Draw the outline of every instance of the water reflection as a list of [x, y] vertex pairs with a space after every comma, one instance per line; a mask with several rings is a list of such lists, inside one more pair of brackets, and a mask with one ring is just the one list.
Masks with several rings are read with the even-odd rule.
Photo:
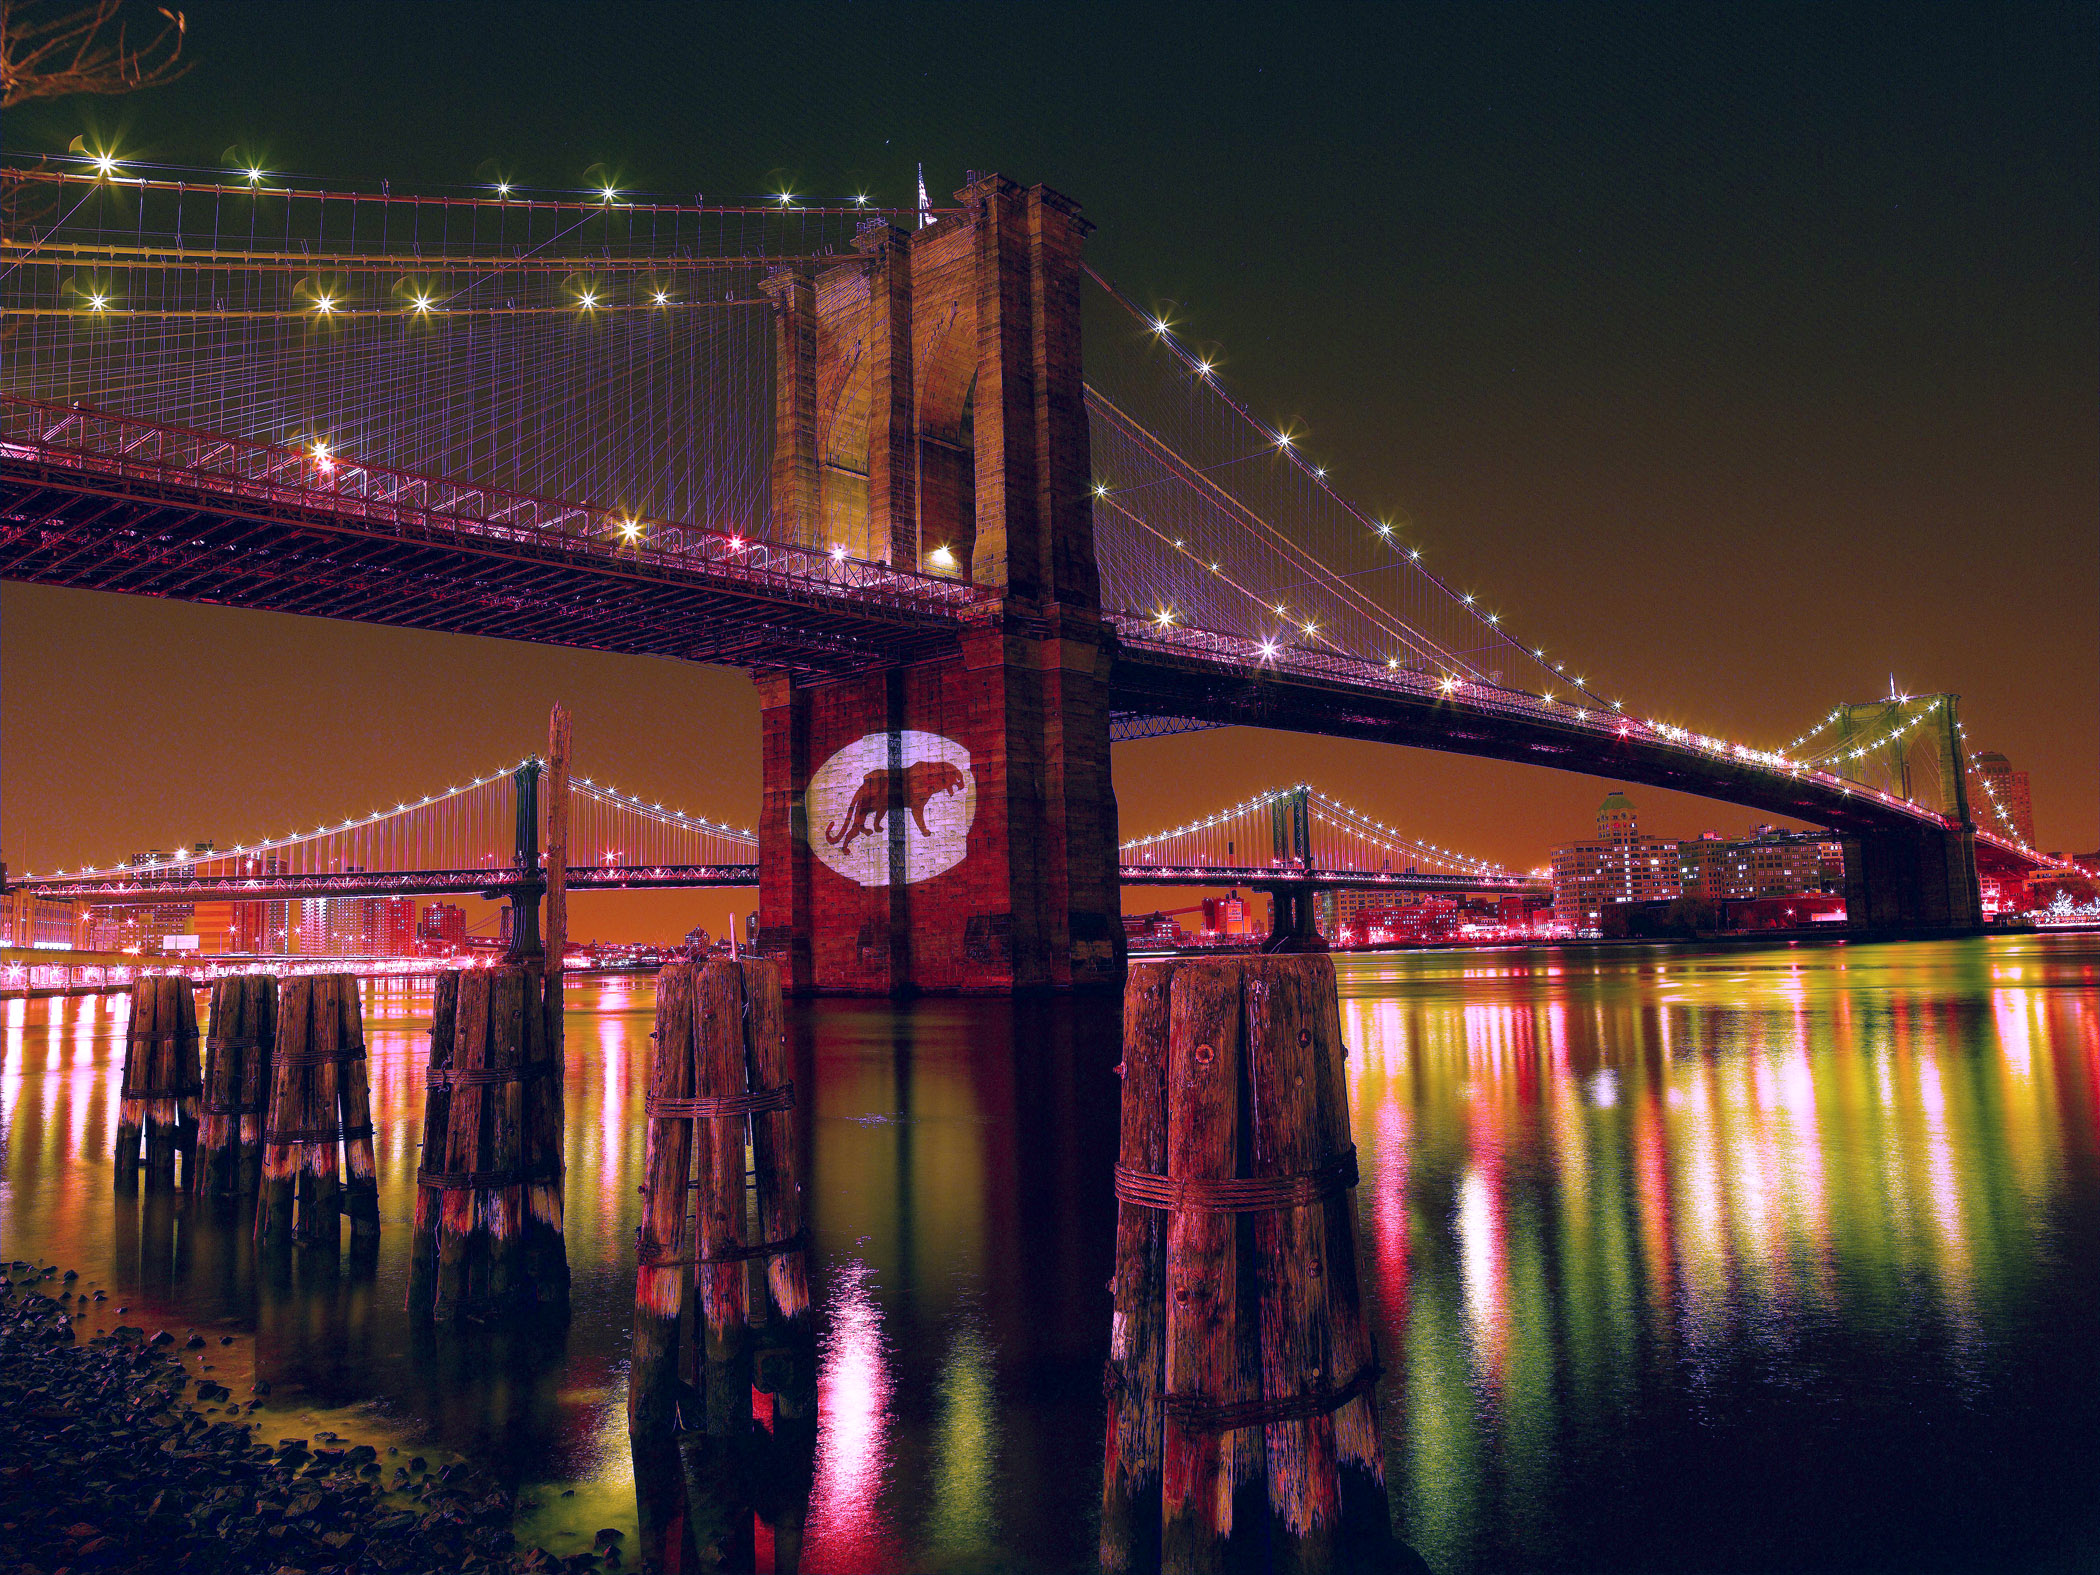
[[[1713, 1460], [1769, 1473], [1775, 1460], [1739, 1458], [1750, 1421], [1788, 1429], [1786, 1476], [1814, 1457], [1839, 1481], [1858, 1477], [1846, 1448], [1904, 1455], [1935, 1415], [1973, 1436], [1975, 1411], [2002, 1419], [2013, 1393], [2069, 1384], [2074, 1436], [2092, 1442], [2095, 1383], [2073, 1339], [2041, 1312], [2036, 1294], [2094, 1291], [2096, 1023], [2092, 942], [1627, 955], [1460, 970], [1450, 960], [1346, 964], [1343, 984], [1359, 1142], [1375, 1146], [1373, 1195], [1363, 1199], [1385, 1348], [1406, 1351], [1395, 1462], [1411, 1536], [1436, 1568], [1521, 1567], [1564, 1560], [1696, 1566], [1696, 1542], [1653, 1520], [1608, 1529], [1595, 1514], [1600, 1495], [1656, 1508]], [[1887, 1511], [1886, 1542], [1848, 1555], [1814, 1514], [1774, 1513], [1761, 1547], [1798, 1547], [1809, 1564], [1902, 1564], [1901, 1546], [1933, 1565], [1959, 1561], [1927, 1483], [1949, 1468], [1939, 1447], [1925, 1474], [1886, 1478], [1864, 1496]], [[2029, 1442], [2016, 1465], [1955, 1443], [1968, 1468], [1998, 1479], [2051, 1468], [2055, 1449]], [[1665, 1429], [1693, 1454], [1654, 1460]], [[1625, 1464], [1630, 1447], [1660, 1473], [1644, 1483]], [[2090, 1538], [2093, 1512], [2056, 1510]], [[1990, 984], [2012, 968], [2039, 990]]]
[[[2100, 1542], [2074, 1463], [2100, 1453], [2100, 1391], [2088, 1350], [2100, 1273], [2100, 942], [2065, 937], [1919, 946], [1424, 955], [1341, 965], [1367, 1291], [1386, 1373], [1381, 1405], [1400, 1530], [1438, 1569], [1711, 1568], [1721, 1548], [1757, 1549], [1756, 1567], [2076, 1564]], [[803, 1003], [790, 1011], [819, 1315], [820, 1410], [802, 1569], [1085, 1568], [1093, 1556], [1113, 1222], [1115, 1008], [931, 1001]], [[572, 990], [566, 1094], [573, 1321], [567, 1329], [464, 1336], [417, 1332], [402, 1313], [429, 997], [401, 981], [367, 990], [383, 1231], [376, 1262], [256, 1253], [241, 1222], [158, 1196], [116, 1200], [109, 1171], [124, 999], [7, 1002], [0, 1016], [0, 1221], [7, 1255], [63, 1259], [109, 1295], [89, 1319], [206, 1331], [217, 1378], [272, 1384], [265, 1435], [313, 1433], [473, 1457], [534, 1500], [519, 1536], [576, 1552], [599, 1525], [634, 1529], [624, 1390], [653, 991], [621, 979]]]

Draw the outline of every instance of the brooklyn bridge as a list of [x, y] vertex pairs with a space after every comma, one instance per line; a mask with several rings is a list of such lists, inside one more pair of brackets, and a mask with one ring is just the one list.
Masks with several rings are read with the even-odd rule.
[[[747, 833], [577, 784], [575, 807], [598, 818], [567, 855], [574, 885], [757, 884], [763, 948], [785, 959], [794, 988], [842, 991], [1068, 989], [1121, 977], [1123, 880], [1393, 881], [1413, 889], [1487, 889], [1523, 878], [1396, 843], [1381, 861], [1369, 831], [1322, 864], [1308, 829], [1163, 866], [1123, 845], [1110, 766], [1112, 741], [1235, 724], [1448, 751], [1674, 789], [1825, 827], [1843, 840], [1849, 922], [1862, 935], [1959, 933], [1980, 924], [1978, 869], [2028, 868], [2039, 858], [1974, 813], [1954, 696], [1840, 703], [1810, 737], [1781, 750], [1711, 736], [1597, 688], [1547, 641], [1443, 582], [1394, 526], [1351, 503], [1282, 429], [1255, 417], [1198, 349], [1088, 266], [1080, 207], [1054, 190], [975, 173], [947, 207], [716, 205], [335, 191], [251, 172], [198, 181], [132, 177], [109, 161], [5, 171], [0, 295], [0, 573], [17, 580], [745, 668], [762, 697], [763, 801]], [[538, 761], [356, 821], [176, 869], [43, 872], [24, 883], [53, 894], [147, 901], [216, 884], [250, 893], [527, 890], [540, 878]]]

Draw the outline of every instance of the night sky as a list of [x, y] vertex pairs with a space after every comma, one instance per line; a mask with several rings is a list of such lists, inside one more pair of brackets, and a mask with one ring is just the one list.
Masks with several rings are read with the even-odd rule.
[[[2100, 844], [2100, 96], [2094, 7], [1140, 7], [190, 5], [188, 78], [126, 99], [34, 105], [7, 116], [8, 152], [59, 152], [80, 132], [136, 157], [217, 168], [227, 147], [255, 148], [269, 169], [404, 190], [467, 186], [491, 158], [520, 183], [577, 189], [602, 164], [626, 191], [908, 198], [917, 161], [941, 200], [974, 168], [1053, 185], [1085, 205], [1095, 265], [1139, 300], [1168, 306], [1258, 414], [1295, 422], [1346, 494], [1404, 520], [1434, 567], [1646, 713], [1772, 747], [1845, 700], [1949, 688], [1961, 694], [1971, 742], [2030, 770], [2041, 845], [2079, 852]], [[96, 861], [189, 839], [247, 840], [429, 791], [541, 747], [551, 699], [573, 710], [580, 771], [701, 814], [756, 818], [757, 707], [742, 673], [10, 585], [0, 595], [3, 852], [14, 870]], [[1118, 748], [1117, 786], [1126, 836], [1301, 777], [1434, 841], [1526, 865], [1579, 834], [1608, 783], [1517, 765], [1233, 730]], [[674, 936], [697, 919], [718, 931], [727, 896], [672, 894], [579, 902], [576, 933]], [[1747, 828], [1751, 811], [1636, 788], [1644, 831]]]

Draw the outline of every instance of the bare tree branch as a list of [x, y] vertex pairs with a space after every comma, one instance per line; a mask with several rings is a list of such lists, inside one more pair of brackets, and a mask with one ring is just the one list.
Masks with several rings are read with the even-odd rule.
[[48, 0], [0, 0], [0, 109], [32, 100], [79, 94], [114, 95], [168, 82], [189, 69], [180, 58], [186, 27], [184, 13], [163, 7], [155, 8], [160, 21], [143, 44], [133, 47], [124, 13], [126, 0], [93, 0], [87, 4], [53, 4]]

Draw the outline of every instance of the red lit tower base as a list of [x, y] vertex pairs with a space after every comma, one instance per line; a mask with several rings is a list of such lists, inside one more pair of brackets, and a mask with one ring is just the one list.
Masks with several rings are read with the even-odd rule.
[[855, 243], [860, 256], [813, 276], [785, 272], [771, 281], [778, 365], [772, 525], [776, 536], [891, 564], [964, 578], [988, 591], [955, 644], [920, 661], [821, 682], [762, 672], [764, 798], [760, 824], [761, 947], [784, 958], [791, 989], [867, 993], [1065, 989], [1120, 985], [1124, 952], [1116, 871], [1117, 820], [1109, 770], [1107, 686], [1114, 639], [1100, 618], [1079, 326], [1081, 244], [1088, 226], [1058, 194], [984, 175], [957, 194], [964, 211], [912, 232], [872, 223]]

